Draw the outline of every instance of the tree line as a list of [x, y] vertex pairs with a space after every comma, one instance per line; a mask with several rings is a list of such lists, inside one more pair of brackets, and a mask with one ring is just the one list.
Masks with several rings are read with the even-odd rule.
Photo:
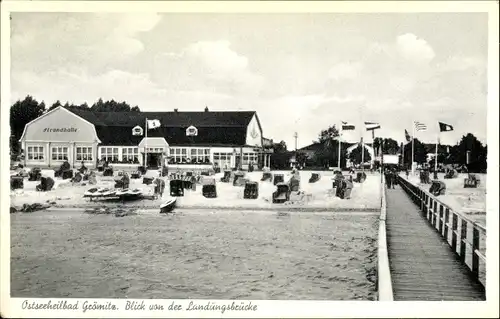
[[[67, 102], [63, 104], [58, 100], [48, 107], [43, 101], [39, 102], [29, 95], [22, 100], [17, 101], [10, 107], [10, 152], [14, 157], [20, 153], [20, 139], [26, 124], [51, 110], [60, 106], [70, 109], [81, 109], [96, 112], [141, 112], [137, 105], [133, 107], [126, 102], [118, 102], [114, 100], [104, 101], [100, 98], [90, 106], [86, 103], [75, 104]], [[438, 152], [438, 164], [445, 164], [466, 165], [467, 161], [467, 154], [469, 154], [468, 170], [476, 172], [485, 172], [487, 168], [487, 145], [483, 145], [473, 134], [468, 133], [455, 145], [451, 146], [444, 152]], [[319, 132], [318, 139], [312, 142], [319, 145], [312, 157], [308, 157], [304, 152], [298, 152], [295, 156], [298, 163], [302, 165], [326, 168], [332, 166], [338, 166], [338, 143], [339, 130], [333, 125]], [[401, 154], [404, 147], [404, 164], [409, 166], [411, 162], [412, 150], [412, 143], [400, 144], [394, 139], [376, 137], [372, 145], [376, 153], [381, 149], [383, 154]], [[274, 152], [272, 160], [276, 167], [284, 168], [289, 166], [290, 153], [284, 140], [272, 145]], [[419, 164], [425, 164], [434, 165], [434, 155], [429, 160], [426, 154], [431, 153], [424, 143], [415, 138], [414, 143], [414, 160]], [[371, 161], [371, 154], [365, 149], [359, 146], [349, 153], [349, 160], [356, 164], [361, 163], [362, 154], [364, 150], [364, 161]], [[341, 166], [345, 168], [348, 144], [342, 142], [341, 155]]]
[[[462, 137], [460, 141], [453, 145], [442, 146], [438, 152], [437, 162], [441, 165], [465, 165], [470, 172], [486, 172], [487, 166], [487, 145], [483, 145], [471, 132]], [[338, 165], [338, 159], [339, 141], [338, 143], [339, 132], [334, 124], [326, 129], [320, 131], [318, 139], [312, 143], [318, 145], [312, 157], [308, 157], [303, 151], [298, 151], [295, 155], [298, 164], [308, 167], [312, 167], [325, 168]], [[412, 143], [401, 144], [391, 138], [382, 138], [378, 137], [374, 139], [372, 146], [377, 155], [385, 154], [396, 155], [402, 155], [404, 148], [404, 157], [401, 162], [406, 167], [411, 167], [412, 149]], [[432, 167], [434, 166], [434, 144], [425, 144], [415, 138], [414, 141], [414, 161], [419, 164], [427, 164]], [[341, 143], [341, 166], [346, 168], [346, 159], [348, 158], [353, 164], [361, 164], [364, 151], [364, 161], [371, 161], [371, 154], [360, 145], [351, 151], [348, 157], [347, 156], [347, 149], [351, 146], [345, 143]], [[286, 148], [286, 144], [283, 140], [278, 147], [274, 149], [275, 154], [279, 154], [273, 156], [273, 161], [279, 160], [280, 167], [284, 168], [288, 166], [288, 160], [290, 156], [285, 156], [288, 152]], [[468, 164], [467, 161], [467, 153], [469, 153]], [[433, 155], [428, 157], [428, 153]]]
[[80, 104], [75, 104], [67, 102], [63, 104], [58, 100], [48, 107], [47, 106], [44, 101], [39, 102], [34, 98], [29, 95], [22, 100], [17, 101], [10, 107], [10, 149], [11, 155], [16, 156], [20, 153], [21, 146], [19, 142], [26, 124], [47, 112], [52, 110], [60, 106], [70, 109], [82, 109], [97, 112], [141, 112], [138, 106], [131, 106], [125, 102], [118, 102], [114, 100], [103, 101], [101, 98], [90, 106], [86, 103]]

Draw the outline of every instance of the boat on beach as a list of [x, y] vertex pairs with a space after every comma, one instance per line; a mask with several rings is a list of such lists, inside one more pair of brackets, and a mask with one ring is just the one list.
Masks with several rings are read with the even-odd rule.
[[105, 188], [91, 188], [85, 192], [83, 196], [84, 197], [91, 198], [108, 198], [115, 197], [116, 195], [116, 191], [115, 189]]
[[140, 189], [131, 189], [127, 188], [125, 189], [121, 189], [117, 191], [115, 195], [121, 199], [124, 200], [138, 199], [143, 197], [143, 191]]
[[160, 213], [168, 213], [172, 211], [175, 207], [177, 199], [174, 197], [169, 199], [160, 205]]

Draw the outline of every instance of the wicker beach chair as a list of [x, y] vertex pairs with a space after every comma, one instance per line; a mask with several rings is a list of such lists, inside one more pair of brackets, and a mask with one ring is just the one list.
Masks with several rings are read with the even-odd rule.
[[310, 179], [309, 178], [309, 183], [314, 183], [320, 180], [321, 176], [319, 173], [312, 173]]
[[276, 188], [277, 187], [275, 192], [273, 192], [272, 197], [272, 202], [275, 203], [283, 203], [290, 200], [290, 189], [288, 184], [284, 183], [280, 183], [276, 184]]
[[40, 184], [36, 186], [36, 190], [39, 191], [49, 191], [53, 188], [54, 184], [54, 180], [50, 177], [41, 177], [40, 182]]
[[214, 184], [206, 184], [202, 186], [202, 195], [207, 198], [216, 198], [217, 196], [217, 192], [216, 185]]
[[24, 187], [24, 178], [21, 176], [10, 176], [10, 189], [12, 190], [19, 189], [23, 189]]
[[182, 181], [178, 179], [173, 179], [175, 180], [170, 180], [170, 196], [172, 196], [179, 197], [184, 196], [184, 190], [183, 186]]
[[245, 184], [244, 193], [244, 199], [257, 199], [259, 195], [258, 183], [256, 182], [248, 182]]
[[284, 181], [284, 174], [274, 174], [273, 177], [273, 184], [276, 185], [280, 183], [283, 183]]
[[446, 185], [444, 182], [436, 180], [434, 180], [431, 185], [429, 189], [429, 191], [432, 195], [437, 196], [441, 195], [445, 195], [446, 189]]

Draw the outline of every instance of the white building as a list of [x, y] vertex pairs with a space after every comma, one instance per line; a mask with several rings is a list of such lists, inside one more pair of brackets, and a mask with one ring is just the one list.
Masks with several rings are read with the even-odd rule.
[[[172, 112], [94, 112], [83, 109], [69, 109], [58, 107], [44, 114], [26, 125], [20, 141], [25, 152], [25, 166], [58, 167], [66, 160], [74, 167], [79, 167], [82, 161], [89, 167], [95, 167], [98, 159], [104, 159], [114, 165], [143, 165], [145, 161], [144, 156], [147, 147], [147, 167], [158, 167], [163, 162], [174, 168], [201, 168], [215, 164], [223, 169], [240, 166], [246, 170], [251, 162], [256, 166], [269, 166], [271, 152], [263, 149], [263, 132], [261, 124], [255, 111], [211, 112], [207, 108], [202, 112], [180, 112], [176, 110]], [[159, 120], [159, 127], [145, 131], [146, 120]]]

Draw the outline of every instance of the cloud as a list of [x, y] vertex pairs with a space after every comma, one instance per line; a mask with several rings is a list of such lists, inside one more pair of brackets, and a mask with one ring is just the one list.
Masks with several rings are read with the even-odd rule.
[[410, 128], [414, 117], [434, 123], [437, 118], [448, 121], [459, 130], [473, 130], [474, 135], [485, 135], [486, 99], [487, 90], [486, 61], [485, 31], [478, 28], [479, 22], [463, 23], [465, 31], [456, 31], [456, 23], [449, 23], [438, 28], [432, 23], [423, 23], [423, 18], [405, 20], [376, 18], [381, 28], [373, 28], [373, 22], [365, 17], [339, 15], [338, 19], [311, 17], [311, 23], [289, 15], [283, 20], [261, 16], [255, 21], [254, 15], [198, 15], [178, 14], [160, 15], [156, 14], [90, 13], [12, 13], [12, 93], [14, 100], [30, 94], [49, 103], [58, 99], [91, 104], [98, 98], [124, 100], [145, 110], [201, 110], [207, 105], [210, 110], [256, 110], [263, 124], [265, 136], [293, 144], [293, 131], [299, 131], [299, 146], [309, 143], [323, 129], [342, 120], [361, 122], [360, 107], [365, 120], [380, 121], [383, 125], [380, 134], [395, 134], [395, 138], [403, 138], [404, 128]]
[[419, 38], [415, 35], [410, 33], [406, 33], [408, 34], [401, 35], [397, 37], [397, 44], [396, 48], [403, 58], [415, 63], [419, 63], [423, 62], [427, 63], [431, 61], [435, 57], [435, 53], [432, 47], [423, 39]]
[[349, 79], [354, 79], [359, 76], [362, 70], [363, 66], [361, 62], [344, 62], [334, 65], [329, 71], [329, 78], [336, 80]]
[[250, 94], [258, 93], [262, 88], [265, 83], [265, 79], [261, 76], [251, 71], [248, 58], [238, 53], [232, 49], [229, 41], [221, 40], [218, 41], [201, 41], [190, 44], [179, 52], [168, 52], [161, 54], [162, 58], [158, 59], [158, 64], [161, 65], [159, 70], [162, 74], [163, 80], [170, 80], [169, 75], [165, 76], [164, 70], [168, 70], [168, 72], [175, 75], [180, 88], [193, 87], [210, 87], [217, 93]]
[[12, 84], [16, 89], [11, 92], [11, 102], [22, 99], [29, 94], [33, 96], [38, 100], [44, 100], [47, 104], [51, 104], [58, 100], [78, 104], [86, 102], [91, 104], [100, 98], [107, 100], [125, 101], [133, 106], [138, 105], [143, 110], [172, 110], [176, 108], [183, 110], [201, 110], [207, 105], [213, 110], [212, 106], [230, 106], [231, 97], [226, 95], [213, 93], [209, 91], [187, 90], [180, 91], [168, 89], [154, 82], [147, 73], [133, 73], [116, 69], [97, 75], [88, 74], [84, 69], [61, 70], [38, 73], [27, 71], [15, 73], [12, 78]]
[[116, 66], [116, 64], [136, 56], [145, 50], [144, 43], [140, 40], [141, 33], [152, 31], [161, 21], [161, 16], [155, 13], [132, 14], [108, 13], [13, 13], [11, 46], [13, 58], [12, 62], [14, 69], [44, 71], [48, 69], [56, 69], [62, 66], [75, 65], [84, 66], [93, 71], [100, 71], [104, 68]]
[[93, 42], [78, 46], [79, 53], [84, 54], [88, 54], [92, 56], [97, 56], [104, 54], [108, 57], [115, 60], [122, 60], [127, 59], [140, 53], [145, 49], [144, 45], [140, 40], [136, 38], [140, 33], [151, 31], [161, 20], [161, 16], [157, 13], [123, 14], [100, 13], [96, 15], [95, 22], [103, 21], [114, 22], [110, 29], [103, 33], [103, 37], [98, 42]]

